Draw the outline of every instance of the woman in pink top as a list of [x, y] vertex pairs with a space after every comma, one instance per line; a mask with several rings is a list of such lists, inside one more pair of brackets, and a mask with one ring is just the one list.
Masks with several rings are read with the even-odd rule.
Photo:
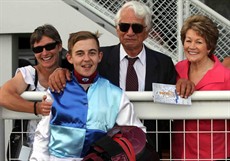
[[[224, 67], [218, 59], [213, 53], [217, 43], [219, 33], [216, 25], [208, 17], [199, 15], [189, 17], [185, 22], [181, 30], [181, 38], [184, 48], [184, 52], [187, 59], [177, 63], [176, 68], [178, 75], [177, 79], [184, 78], [194, 81], [196, 90], [230, 90], [230, 70]], [[183, 160], [187, 159], [196, 161], [199, 160], [224, 160], [228, 157], [230, 157], [230, 133], [226, 133], [230, 131], [230, 120], [188, 120], [184, 122], [176, 119], [173, 124], [173, 129], [177, 132], [181, 131], [181, 133], [174, 133], [172, 141], [173, 155], [174, 160]], [[185, 133], [182, 132], [184, 129]], [[209, 132], [214, 131], [216, 132]]]

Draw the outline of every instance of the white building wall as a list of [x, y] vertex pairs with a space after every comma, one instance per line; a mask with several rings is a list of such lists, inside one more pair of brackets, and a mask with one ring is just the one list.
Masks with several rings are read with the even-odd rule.
[[[12, 43], [13, 41], [12, 36], [8, 35], [1, 35], [0, 38], [0, 84], [2, 84], [6, 81], [11, 78], [12, 74], [13, 66], [14, 63], [13, 62], [14, 53], [12, 47]], [[4, 147], [6, 146], [2, 146], [4, 145], [4, 130], [0, 130], [0, 146], [1, 144], [0, 149], [0, 160], [3, 160], [4, 154]], [[4, 129], [4, 126], [2, 118], [2, 110], [0, 107], [0, 129]], [[0, 98], [0, 99], [4, 99], [2, 98]]]
[[[66, 48], [69, 35], [69, 33], [76, 32], [82, 30], [88, 30], [94, 32], [98, 30], [102, 34], [99, 40], [100, 40], [101, 46], [116, 44], [119, 42], [117, 37], [112, 34], [99, 25], [92, 21], [88, 18], [61, 0], [0, 0], [0, 86], [14, 75], [15, 70], [17, 66], [18, 53], [14, 38], [14, 34], [23, 33], [32, 33], [35, 28], [46, 23], [52, 24], [59, 32], [63, 41], [63, 47]], [[0, 149], [0, 160], [4, 160], [5, 155], [4, 148], [4, 131], [0, 130]], [[0, 129], [4, 129], [4, 126], [2, 118], [2, 110], [0, 107]]]
[[1, 17], [0, 26], [0, 34], [7, 33], [31, 33], [36, 27], [46, 23], [49, 23], [55, 26], [58, 30], [63, 40], [64, 47], [68, 46], [67, 45], [67, 40], [70, 32], [75, 32], [81, 30], [88, 30], [93, 32], [98, 31], [104, 34], [100, 38], [101, 45], [105, 46], [106, 45], [116, 44], [118, 41], [117, 37], [105, 30], [99, 25], [95, 23], [67, 4], [61, 0], [16, 0], [18, 1], [12, 0], [0, 0], [0, 19]]

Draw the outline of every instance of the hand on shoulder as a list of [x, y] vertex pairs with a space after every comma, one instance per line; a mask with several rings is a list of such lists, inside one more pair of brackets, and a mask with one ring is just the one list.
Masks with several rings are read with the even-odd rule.
[[71, 75], [69, 70], [64, 68], [58, 68], [49, 76], [49, 80], [48, 84], [51, 90], [53, 91], [57, 91], [59, 93], [63, 90], [66, 84], [66, 81], [70, 81], [71, 79]]

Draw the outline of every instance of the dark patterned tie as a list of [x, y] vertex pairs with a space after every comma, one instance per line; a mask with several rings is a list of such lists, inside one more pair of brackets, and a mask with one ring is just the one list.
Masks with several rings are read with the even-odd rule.
[[138, 91], [138, 80], [136, 72], [133, 66], [133, 65], [138, 58], [139, 57], [133, 58], [128, 58], [126, 55], [126, 59], [128, 59], [128, 66], [127, 70], [126, 83], [126, 91]]

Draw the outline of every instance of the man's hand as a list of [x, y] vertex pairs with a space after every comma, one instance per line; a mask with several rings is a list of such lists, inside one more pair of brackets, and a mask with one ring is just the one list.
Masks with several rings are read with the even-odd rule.
[[52, 91], [57, 91], [59, 94], [61, 90], [62, 92], [63, 90], [64, 86], [65, 88], [66, 82], [66, 81], [70, 81], [71, 79], [71, 75], [69, 70], [67, 69], [62, 68], [58, 68], [49, 76], [49, 80], [48, 84]]
[[188, 98], [188, 96], [192, 95], [192, 94], [195, 90], [195, 84], [191, 81], [186, 79], [182, 79], [182, 78], [178, 80], [176, 84], [176, 90], [178, 95], [183, 98]]

